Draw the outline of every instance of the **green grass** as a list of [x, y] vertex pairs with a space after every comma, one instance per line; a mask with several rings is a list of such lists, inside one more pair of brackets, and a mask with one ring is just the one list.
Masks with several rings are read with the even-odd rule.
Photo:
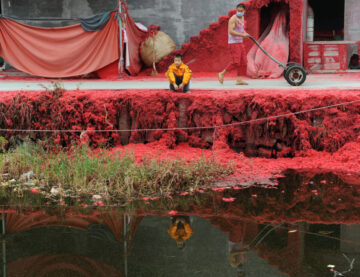
[[86, 146], [79, 146], [70, 151], [55, 151], [46, 150], [33, 143], [25, 143], [0, 156], [0, 174], [9, 173], [7, 179], [14, 179], [18, 181], [22, 174], [30, 171], [34, 172], [33, 181], [36, 186], [48, 193], [52, 187], [56, 187], [63, 191], [70, 190], [74, 196], [99, 194], [108, 199], [119, 197], [123, 198], [172, 194], [176, 192], [192, 190], [201, 187], [209, 186], [217, 180], [233, 173], [231, 165], [225, 166], [217, 163], [213, 160], [203, 157], [190, 161], [185, 161], [181, 159], [165, 160], [144, 157], [141, 163], [136, 162], [133, 153], [118, 152], [113, 154], [106, 150], [93, 151]]

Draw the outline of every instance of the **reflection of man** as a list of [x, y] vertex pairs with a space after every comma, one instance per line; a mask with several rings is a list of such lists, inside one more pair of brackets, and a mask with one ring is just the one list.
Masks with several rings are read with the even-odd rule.
[[237, 270], [237, 276], [241, 277], [245, 276], [245, 271], [244, 267], [246, 260], [246, 254], [248, 250], [244, 243], [248, 223], [242, 221], [234, 220], [229, 220], [228, 222], [231, 227], [229, 233], [229, 261], [231, 266]]
[[173, 239], [176, 240], [177, 248], [182, 249], [185, 245], [185, 241], [190, 238], [193, 234], [193, 230], [190, 225], [190, 218], [187, 216], [174, 216], [172, 219], [172, 225], [168, 228], [168, 232]]
[[245, 276], [244, 264], [245, 264], [246, 259], [246, 255], [247, 249], [243, 247], [243, 243], [239, 242], [241, 243], [233, 242], [229, 241], [229, 253], [230, 251], [229, 257], [229, 261], [231, 266], [237, 270], [237, 276]]

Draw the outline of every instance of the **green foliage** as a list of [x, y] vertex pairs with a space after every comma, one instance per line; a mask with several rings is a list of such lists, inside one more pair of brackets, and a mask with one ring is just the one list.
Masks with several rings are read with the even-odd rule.
[[136, 162], [133, 153], [112, 153], [103, 149], [94, 151], [84, 145], [67, 152], [46, 150], [35, 144], [25, 143], [4, 155], [0, 164], [0, 173], [8, 173], [11, 178], [18, 179], [24, 172], [33, 171], [37, 185], [50, 189], [55, 186], [63, 190], [72, 190], [76, 195], [89, 194], [99, 194], [111, 197], [135, 197], [155, 195], [163, 195], [210, 185], [220, 178], [232, 173], [232, 166], [224, 166], [204, 157], [190, 161], [186, 161], [179, 159], [171, 160], [151, 159], [144, 157], [141, 163]]
[[0, 136], [0, 153], [4, 153], [5, 151], [5, 146], [6, 146], [8, 142], [4, 137]]

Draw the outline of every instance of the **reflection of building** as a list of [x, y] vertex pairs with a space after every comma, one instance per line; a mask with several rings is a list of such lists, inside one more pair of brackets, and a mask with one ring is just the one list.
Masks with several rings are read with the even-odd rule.
[[[66, 216], [47, 215], [40, 212], [21, 214], [14, 211], [8, 211], [9, 213], [3, 215], [3, 240], [2, 257], [5, 262], [3, 269], [11, 276], [36, 276], [102, 276], [106, 277], [117, 276], [126, 276], [126, 264], [127, 254], [131, 247], [136, 230], [143, 217], [128, 216], [114, 212], [88, 215], [84, 215], [68, 212]], [[6, 277], [6, 272], [2, 275]]]
[[[309, 273], [316, 274], [308, 276], [325, 276], [329, 273], [328, 264], [336, 265], [336, 269], [344, 271], [349, 268], [349, 263], [341, 254], [345, 253], [352, 259], [358, 260], [360, 257], [360, 236], [359, 225], [330, 225], [299, 223], [297, 224], [277, 224], [270, 225], [257, 223], [245, 220], [228, 219], [220, 217], [212, 217], [208, 219], [212, 225], [218, 227], [221, 232], [228, 233], [230, 245], [241, 245], [249, 250], [243, 255], [244, 271], [245, 272], [254, 270], [248, 257], [254, 252], [261, 258], [267, 261], [268, 265], [275, 267], [282, 273], [287, 274], [292, 277], [302, 277]], [[360, 266], [355, 266], [353, 273], [359, 272]]]
[[[360, 225], [342, 225], [340, 231], [340, 237], [342, 240], [340, 243], [340, 248], [342, 252], [346, 253], [350, 253], [359, 255], [360, 253], [359, 245], [360, 241]], [[356, 244], [352, 243], [350, 242], [356, 242]]]
[[70, 254], [48, 254], [44, 255], [40, 255], [22, 258], [8, 264], [7, 269], [8, 275], [2, 275], [5, 276], [40, 276], [38, 277], [47, 276], [80, 276], [89, 277], [93, 276], [110, 277], [121, 277], [123, 276], [122, 272], [105, 264], [90, 258], [82, 256]]
[[[2, 241], [3, 246], [2, 260], [6, 262], [9, 276], [23, 276], [26, 271], [28, 276], [46, 277], [68, 274], [68, 276], [127, 276], [127, 271], [130, 276], [192, 276], [193, 272], [203, 273], [198, 276], [236, 276], [236, 269], [231, 266], [229, 257], [233, 251], [240, 250], [240, 259], [244, 272], [252, 275], [273, 277], [284, 276], [280, 273], [293, 277], [302, 276], [324, 276], [328, 273], [327, 264], [333, 264], [340, 268], [347, 269], [348, 263], [341, 254], [345, 252], [349, 257], [359, 259], [360, 243], [359, 226], [348, 226], [299, 223], [295, 224], [279, 223], [267, 224], [240, 218], [236, 219], [229, 214], [223, 217], [206, 215], [202, 218], [194, 216], [192, 226], [195, 232], [184, 251], [178, 250], [167, 232], [170, 218], [154, 216], [138, 217], [130, 217], [110, 212], [110, 213], [83, 216], [70, 214], [62, 219], [36, 213], [24, 215], [13, 212], [4, 216], [7, 233]], [[240, 246], [240, 249], [233, 249], [229, 246]], [[360, 268], [357, 264], [354, 273]]]
[[313, 224], [307, 226], [306, 230], [317, 235], [305, 234], [303, 243], [304, 253], [304, 263], [307, 265], [312, 265], [313, 269], [317, 271], [317, 276], [326, 276], [329, 269], [325, 267], [327, 264], [334, 265], [336, 270], [340, 272], [347, 271], [350, 267], [350, 262], [345, 258], [344, 253], [350, 260], [355, 259], [354, 269], [348, 274], [344, 274], [344, 276], [359, 276], [360, 269], [360, 265], [356, 263], [360, 257], [360, 248], [359, 225], [327, 225]]
[[[302, 276], [297, 274], [301, 272], [302, 254], [302, 248], [301, 243], [303, 240], [303, 234], [299, 232], [299, 227], [291, 227], [279, 225], [278, 228], [246, 220], [241, 220], [229, 219], [218, 217], [214, 217], [209, 219], [212, 225], [219, 227], [221, 232], [228, 233], [230, 250], [229, 253], [231, 266], [235, 266], [231, 260], [233, 251], [237, 254], [237, 264], [240, 263], [241, 271], [252, 271], [247, 264], [247, 257], [250, 252], [256, 252], [261, 258], [266, 260], [270, 265], [278, 268], [280, 272], [286, 273], [292, 276]], [[294, 228], [297, 232], [288, 232]]]

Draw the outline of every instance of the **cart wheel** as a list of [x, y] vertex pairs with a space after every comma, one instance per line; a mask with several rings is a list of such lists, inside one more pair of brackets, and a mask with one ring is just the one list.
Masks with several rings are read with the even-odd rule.
[[285, 78], [288, 83], [293, 86], [300, 86], [305, 82], [306, 78], [306, 72], [304, 68], [302, 66], [298, 65], [293, 65], [291, 66], [285, 70], [284, 75]]

